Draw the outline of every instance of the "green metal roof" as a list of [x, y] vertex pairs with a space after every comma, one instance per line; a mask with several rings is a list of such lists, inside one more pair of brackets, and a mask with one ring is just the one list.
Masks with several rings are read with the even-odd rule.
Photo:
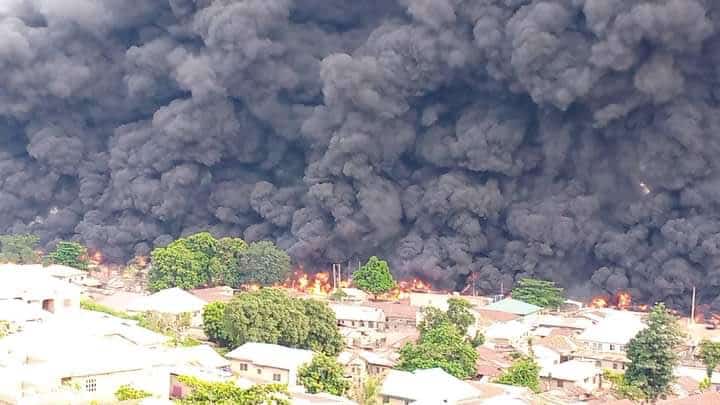
[[484, 307], [486, 309], [487, 309], [505, 312], [523, 316], [531, 314], [540, 311], [542, 308], [538, 306], [531, 304], [518, 300], [510, 298], [505, 298], [505, 299], [498, 301]]

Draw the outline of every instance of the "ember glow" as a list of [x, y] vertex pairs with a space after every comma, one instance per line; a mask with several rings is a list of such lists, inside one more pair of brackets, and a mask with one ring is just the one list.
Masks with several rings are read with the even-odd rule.
[[103, 263], [104, 259], [103, 254], [98, 250], [89, 250], [88, 253], [88, 259], [92, 265], [99, 265]]
[[[319, 296], [328, 296], [333, 290], [333, 286], [331, 282], [331, 278], [329, 272], [320, 272], [313, 274], [306, 273], [302, 267], [300, 267], [292, 273], [292, 274], [285, 282], [277, 286], [295, 290], [299, 292]], [[339, 285], [342, 287], [343, 283]]]

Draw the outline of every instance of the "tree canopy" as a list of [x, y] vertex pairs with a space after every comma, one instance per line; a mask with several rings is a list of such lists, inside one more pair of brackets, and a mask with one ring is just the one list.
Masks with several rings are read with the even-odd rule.
[[519, 356], [513, 363], [495, 382], [502, 384], [526, 387], [535, 392], [540, 392], [540, 381], [539, 377], [540, 367], [533, 357], [529, 356]]
[[713, 372], [720, 362], [720, 342], [714, 342], [707, 340], [701, 340], [699, 347], [699, 356], [701, 360], [702, 360], [706, 367], [706, 373], [708, 378], [711, 378]]
[[288, 255], [269, 241], [256, 242], [249, 245], [241, 239], [228, 237], [217, 239], [207, 232], [201, 232], [177, 240], [164, 247], [155, 248], [151, 254], [152, 266], [149, 276], [150, 288], [155, 291], [171, 287], [189, 289], [206, 286], [229, 285], [237, 289], [244, 284], [253, 284], [270, 285], [283, 281], [290, 270], [290, 259]]
[[555, 282], [526, 278], [522, 278], [512, 290], [511, 294], [512, 298], [542, 307], [558, 307], [564, 302], [563, 289], [555, 286]]
[[226, 304], [222, 302], [212, 302], [204, 307], [202, 316], [203, 318], [203, 329], [209, 340], [218, 344], [223, 345], [227, 344], [227, 338], [225, 334], [224, 317]]
[[263, 288], [258, 291], [242, 293], [225, 305], [222, 335], [233, 348], [248, 342], [257, 342], [279, 344], [286, 346], [317, 350], [329, 355], [335, 355], [340, 352], [344, 344], [339, 334], [336, 317], [326, 304], [318, 301], [298, 299], [289, 297], [281, 289]]
[[256, 385], [248, 389], [243, 389], [239, 387], [233, 382], [210, 382], [201, 380], [195, 377], [185, 376], [181, 376], [177, 379], [184, 385], [190, 389], [188, 395], [177, 403], [183, 405], [266, 405], [270, 404], [277, 405], [290, 405], [289, 396], [286, 386], [278, 384]]
[[393, 289], [397, 285], [391, 273], [387, 262], [375, 256], [371, 256], [365, 265], [353, 273], [352, 280], [354, 285], [366, 292], [376, 295], [386, 293]]
[[39, 241], [38, 237], [34, 235], [26, 235], [0, 235], [0, 262], [7, 262], [19, 264], [26, 264], [37, 263], [40, 259], [38, 254], [36, 252], [37, 245]]
[[458, 330], [454, 325], [448, 322], [443, 322], [423, 332], [416, 344], [408, 343], [400, 350], [400, 358], [397, 368], [409, 371], [439, 367], [448, 373], [458, 378], [463, 379], [473, 377], [476, 372], [477, 353], [472, 345]]
[[290, 258], [286, 252], [275, 246], [275, 244], [269, 241], [261, 241], [250, 244], [247, 249], [241, 251], [238, 257], [238, 269], [237, 276], [232, 284], [237, 287], [243, 284], [258, 284], [268, 286], [284, 281], [287, 277], [290, 271]]
[[670, 392], [674, 377], [673, 371], [678, 359], [676, 352], [677, 347], [682, 341], [683, 335], [679, 328], [675, 317], [669, 313], [663, 303], [655, 305], [649, 314], [646, 328], [639, 332], [629, 343], [627, 347], [627, 356], [630, 362], [625, 373], [625, 380], [629, 384], [640, 389], [648, 400], [655, 401], [661, 396]]
[[450, 298], [448, 301], [448, 311], [443, 311], [434, 307], [429, 307], [423, 308], [423, 319], [417, 328], [423, 333], [435, 328], [443, 323], [449, 323], [455, 326], [462, 336], [467, 333], [469, 327], [475, 322], [475, 318], [471, 311], [472, 305], [467, 300], [460, 298]]
[[315, 393], [324, 392], [340, 396], [344, 395], [350, 387], [349, 383], [344, 377], [344, 370], [334, 357], [319, 353], [314, 356], [311, 362], [302, 366], [298, 371], [298, 379], [300, 384], [304, 386], [307, 391], [311, 393]]
[[48, 258], [51, 263], [68, 266], [83, 270], [87, 269], [89, 264], [87, 250], [84, 246], [77, 242], [66, 241], [62, 241], [57, 244], [55, 249], [49, 254]]

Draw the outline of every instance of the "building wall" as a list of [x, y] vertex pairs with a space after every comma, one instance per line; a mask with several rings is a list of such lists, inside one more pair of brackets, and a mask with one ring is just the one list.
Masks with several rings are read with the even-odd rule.
[[416, 319], [414, 318], [410, 319], [406, 318], [388, 317], [386, 319], [386, 330], [391, 331], [408, 331], [416, 329]]
[[385, 405], [387, 404], [390, 405], [408, 405], [412, 402], [411, 400], [393, 397], [385, 396], [381, 396], [381, 400], [380, 402]]
[[587, 378], [587, 381], [570, 381], [551, 378], [542, 378], [543, 388], [547, 390], [558, 389], [570, 389], [574, 390], [579, 389], [587, 392], [591, 392], [601, 388], [601, 381], [602, 379], [600, 375], [597, 375], [593, 378]]
[[338, 319], [338, 325], [342, 327], [357, 328], [368, 328], [373, 329], [379, 331], [385, 331], [386, 327], [385, 323], [380, 321], [358, 320]]
[[115, 393], [120, 386], [127, 385], [150, 392], [154, 396], [160, 398], [167, 398], [170, 382], [168, 369], [148, 369], [95, 375], [78, 377], [71, 377], [65, 380], [65, 384], [73, 389], [77, 393], [76, 397], [78, 401], [115, 401]]
[[602, 342], [590, 341], [581, 341], [581, 342], [585, 348], [594, 352], [601, 353], [625, 353], [626, 349], [625, 345], [618, 344], [614, 344]]
[[[268, 366], [256, 365], [248, 361], [231, 360], [231, 368], [233, 373], [241, 377], [246, 377], [253, 380], [258, 380], [265, 381], [269, 383], [274, 383], [287, 384], [290, 386], [297, 386], [297, 370], [291, 370], [269, 367]], [[279, 375], [279, 380], [275, 379]]]

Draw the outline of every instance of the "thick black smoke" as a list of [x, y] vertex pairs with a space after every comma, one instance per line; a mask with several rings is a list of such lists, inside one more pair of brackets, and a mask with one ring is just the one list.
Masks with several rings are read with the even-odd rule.
[[702, 302], [720, 303], [720, 5], [716, 0], [5, 0], [0, 6], [0, 232], [36, 232], [48, 246], [60, 239], [76, 238], [118, 260], [146, 252], [180, 235], [208, 228], [218, 235], [241, 235], [248, 240], [274, 239], [299, 262], [322, 264], [362, 260], [372, 253], [387, 256], [399, 275], [417, 275], [446, 286], [459, 286], [474, 272], [479, 286], [491, 292], [521, 276], [551, 277], [579, 294], [630, 290], [647, 300], [665, 300], [676, 306], [686, 305], [688, 291], [697, 284]]

